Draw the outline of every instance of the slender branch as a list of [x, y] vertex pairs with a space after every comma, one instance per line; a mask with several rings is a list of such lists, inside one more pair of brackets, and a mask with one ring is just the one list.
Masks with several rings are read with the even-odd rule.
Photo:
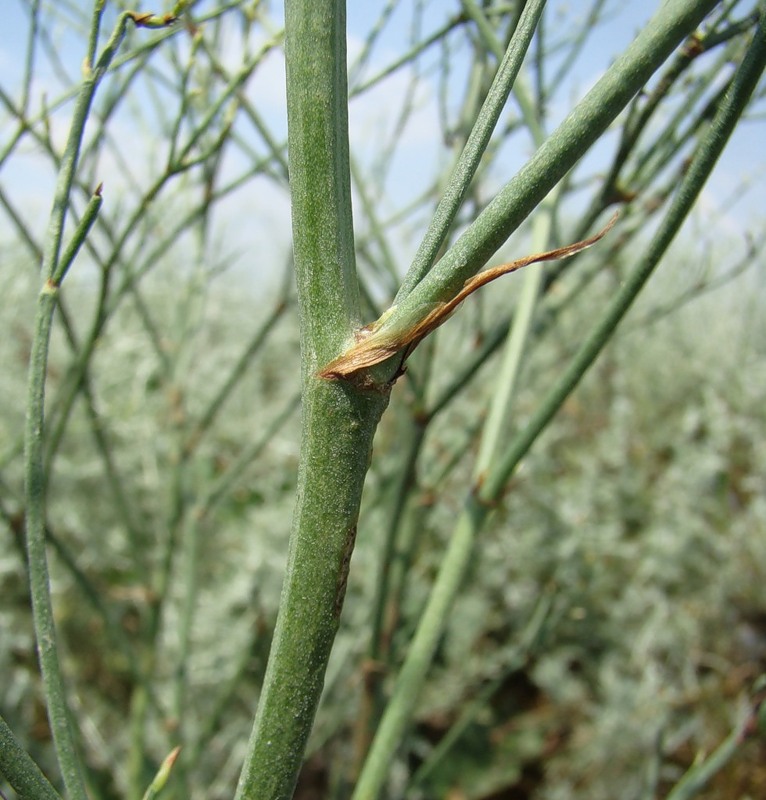
[[[715, 0], [670, 0], [664, 4], [627, 49], [517, 175], [508, 183], [436, 265], [401, 302], [393, 306], [375, 324], [376, 331], [383, 338], [389, 333], [410, 326], [429, 313], [435, 304], [449, 301], [484, 264], [543, 198], [587, 151], [675, 48], [715, 4]], [[387, 368], [389, 376], [397, 367], [392, 365]]]
[[598, 355], [665, 252], [691, 209], [741, 115], [766, 65], [766, 12], [764, 12], [756, 35], [744, 61], [737, 72], [730, 91], [700, 145], [659, 230], [653, 238], [646, 254], [598, 321], [566, 371], [544, 400], [528, 425], [511, 444], [506, 454], [467, 498], [441, 566], [427, 605], [419, 624], [352, 800], [372, 800], [379, 794], [393, 756], [411, 716], [453, 601], [471, 557], [475, 539], [518, 463]]
[[691, 209], [714, 167], [746, 105], [766, 65], [766, 14], [765, 10], [747, 55], [733, 79], [731, 88], [699, 146], [672, 202], [646, 253], [600, 318], [567, 369], [540, 405], [525, 429], [513, 440], [502, 460], [480, 488], [480, 496], [487, 502], [497, 498], [512, 472], [596, 358], [660, 261]]
[[[710, 782], [731, 760], [742, 748], [747, 741], [763, 733], [764, 714], [763, 709], [764, 696], [762, 687], [750, 701], [750, 707], [728, 736], [703, 760], [696, 760], [667, 795], [667, 800], [691, 800], [702, 792]], [[762, 683], [762, 677], [758, 680]]]
[[61, 800], [61, 797], [18, 741], [5, 720], [0, 715], [0, 772], [20, 797], [29, 798], [33, 800]]
[[51, 281], [46, 281], [39, 297], [30, 359], [25, 436], [25, 481], [27, 516], [27, 547], [30, 590], [38, 653], [45, 691], [51, 729], [67, 793], [72, 800], [87, 800], [80, 769], [73, 732], [70, 726], [63, 677], [60, 667], [51, 599], [45, 540], [45, 473], [43, 461], [44, 395], [48, 352], [57, 288]]
[[533, 0], [525, 5], [519, 24], [512, 38], [466, 144], [434, 213], [428, 229], [394, 302], [401, 302], [416, 286], [431, 267], [453, 223], [458, 210], [465, 198], [490, 138], [508, 98], [530, 44], [546, 0]]
[[[30, 590], [39, 657], [52, 734], [69, 800], [87, 800], [73, 731], [70, 725], [63, 676], [60, 668], [50, 591], [50, 583], [45, 542], [46, 484], [44, 461], [44, 421], [45, 385], [51, 329], [58, 293], [58, 286], [97, 215], [101, 203], [100, 192], [96, 192], [62, 259], [61, 254], [64, 227], [85, 127], [96, 88], [106, 72], [125, 34], [130, 14], [121, 15], [96, 65], [88, 69], [75, 105], [72, 122], [60, 167], [46, 239], [42, 270], [44, 282], [38, 301], [29, 368], [25, 438], [25, 483], [27, 518], [27, 546]], [[96, 27], [100, 18], [102, 4], [96, 3], [93, 20]]]

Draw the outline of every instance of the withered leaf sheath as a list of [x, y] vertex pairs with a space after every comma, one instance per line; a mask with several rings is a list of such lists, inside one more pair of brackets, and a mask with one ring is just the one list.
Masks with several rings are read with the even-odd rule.
[[604, 237], [614, 225], [618, 216], [616, 213], [602, 230], [590, 238], [553, 250], [527, 256], [483, 271], [466, 281], [463, 287], [451, 300], [422, 306], [422, 315], [412, 324], [395, 323], [397, 306], [393, 306], [375, 322], [358, 330], [355, 335], [356, 342], [338, 357], [330, 362], [317, 373], [319, 377], [330, 380], [349, 379], [357, 373], [384, 361], [405, 348], [408, 356], [419, 342], [441, 325], [468, 296], [483, 286], [500, 277], [534, 263], [568, 258], [590, 247]]

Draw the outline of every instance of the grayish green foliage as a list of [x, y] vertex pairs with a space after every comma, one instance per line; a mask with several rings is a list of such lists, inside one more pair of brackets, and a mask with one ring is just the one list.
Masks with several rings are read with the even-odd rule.
[[[299, 792], [337, 798], [481, 796], [515, 789], [546, 800], [703, 796], [709, 780], [754, 791], [761, 774], [753, 682], [766, 661], [763, 615], [766, 547], [763, 293], [751, 266], [762, 263], [764, 236], [756, 230], [746, 242], [720, 231], [707, 211], [690, 221], [693, 204], [740, 118], [762, 110], [766, 11], [763, 3], [670, 0], [557, 127], [550, 106], [572, 100], [556, 92], [611, 10], [599, 0], [563, 20], [546, 4], [385, 2], [347, 64], [345, 6], [335, 0], [287, 2], [286, 36], [258, 3], [180, 3], [168, 17], [29, 0], [18, 32], [25, 56], [1, 79], [0, 210], [3, 407], [0, 428], [0, 790], [32, 798], [277, 798]], [[617, 204], [622, 217], [612, 234], [568, 264], [485, 288], [412, 355], [401, 378], [403, 352], [348, 381], [316, 377], [376, 319], [384, 330], [409, 329], [483, 267], [585, 239]], [[429, 140], [435, 165], [407, 165], [408, 136], [420, 115], [427, 91], [441, 127]], [[392, 56], [389, 38], [408, 17], [409, 43]], [[17, 178], [31, 151], [41, 175]], [[286, 48], [287, 128], [279, 71]], [[183, 747], [169, 774], [162, 761], [179, 743]], [[532, 137], [532, 159], [511, 168]], [[581, 160], [595, 144], [599, 163]]]

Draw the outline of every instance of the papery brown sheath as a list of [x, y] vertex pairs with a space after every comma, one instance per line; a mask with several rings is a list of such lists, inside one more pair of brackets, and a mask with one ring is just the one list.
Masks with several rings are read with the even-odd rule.
[[369, 368], [386, 360], [398, 352], [406, 349], [408, 356], [419, 342], [443, 323], [468, 296], [491, 281], [534, 263], [568, 258], [592, 246], [605, 236], [615, 224], [618, 216], [616, 213], [602, 230], [590, 238], [553, 250], [527, 256], [483, 271], [466, 281], [461, 290], [449, 301], [426, 305], [423, 316], [410, 325], [396, 320], [397, 306], [393, 306], [374, 323], [358, 330], [355, 335], [357, 341], [338, 357], [330, 362], [317, 373], [318, 377], [330, 380], [349, 379], [362, 370]]

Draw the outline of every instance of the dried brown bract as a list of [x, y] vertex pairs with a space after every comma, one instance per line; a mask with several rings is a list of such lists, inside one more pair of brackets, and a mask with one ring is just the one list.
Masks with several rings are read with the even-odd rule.
[[604, 237], [614, 225], [619, 215], [615, 214], [604, 228], [592, 237], [557, 249], [532, 255], [482, 271], [465, 282], [464, 286], [450, 301], [423, 306], [423, 313], [411, 324], [395, 320], [397, 307], [393, 306], [376, 322], [357, 331], [356, 342], [341, 355], [318, 372], [319, 377], [330, 380], [349, 379], [357, 373], [384, 361], [400, 351], [406, 350], [408, 356], [419, 342], [443, 323], [468, 296], [491, 281], [534, 263], [568, 258], [590, 247]]

